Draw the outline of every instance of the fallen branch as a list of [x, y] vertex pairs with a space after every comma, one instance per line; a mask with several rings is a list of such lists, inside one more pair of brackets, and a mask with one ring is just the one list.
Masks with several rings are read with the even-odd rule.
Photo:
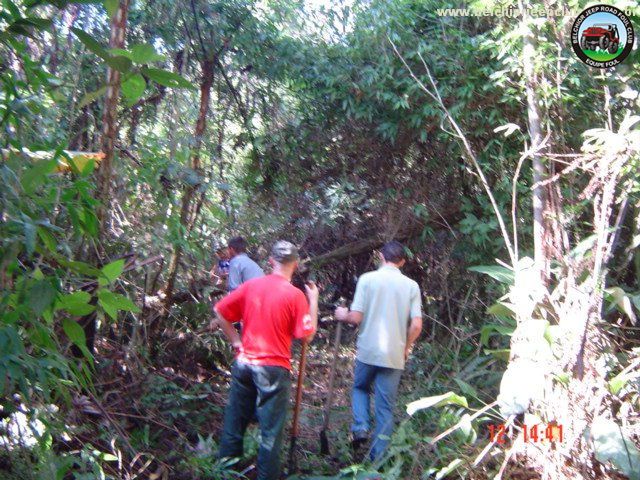
[[[76, 167], [81, 171], [89, 160], [93, 160], [96, 166], [104, 159], [105, 155], [103, 152], [88, 152], [63, 150], [58, 156], [57, 165], [54, 171], [62, 173], [71, 171], [71, 167], [68, 160], [71, 159]], [[56, 151], [32, 151], [26, 148], [18, 149], [10, 148], [12, 149], [0, 149], [0, 159], [6, 161], [12, 155], [20, 156], [34, 162], [44, 160], [52, 160], [56, 155]]]
[[384, 240], [377, 238], [369, 238], [371, 239], [360, 240], [344, 245], [326, 253], [313, 257], [305, 259], [302, 263], [311, 265], [316, 268], [335, 261], [355, 255], [370, 251], [381, 246], [385, 243]]

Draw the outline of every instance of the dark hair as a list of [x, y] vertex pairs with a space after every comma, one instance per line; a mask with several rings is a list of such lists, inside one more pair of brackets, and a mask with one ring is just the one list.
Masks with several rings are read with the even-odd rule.
[[232, 248], [234, 250], [239, 253], [245, 252], [247, 247], [247, 244], [244, 238], [240, 236], [239, 236], [231, 238], [228, 242], [228, 247]]
[[385, 260], [389, 262], [398, 263], [407, 258], [406, 252], [404, 246], [400, 242], [396, 241], [390, 241], [383, 246], [380, 250]]

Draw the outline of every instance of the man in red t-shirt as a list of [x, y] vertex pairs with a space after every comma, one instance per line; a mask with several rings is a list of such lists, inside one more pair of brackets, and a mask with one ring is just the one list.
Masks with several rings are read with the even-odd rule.
[[[306, 298], [302, 291], [291, 285], [291, 278], [297, 267], [299, 258], [297, 248], [289, 242], [279, 240], [272, 248], [270, 262], [274, 271], [269, 275], [247, 281], [220, 301], [215, 308], [220, 326], [236, 352], [236, 358], [232, 367], [232, 378], [228, 402], [225, 409], [224, 422], [219, 454], [221, 458], [242, 456], [244, 433], [251, 419], [257, 416], [261, 434], [258, 456], [258, 480], [275, 480], [280, 478], [280, 452], [289, 399], [291, 382], [290, 375], [291, 342], [294, 337], [310, 343], [317, 329], [318, 289], [313, 283], [306, 285]], [[233, 326], [232, 322], [242, 322], [242, 338]]]

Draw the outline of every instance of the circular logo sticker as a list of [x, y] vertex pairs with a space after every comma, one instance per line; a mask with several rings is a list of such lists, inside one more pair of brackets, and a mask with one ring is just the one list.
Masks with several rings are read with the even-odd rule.
[[582, 12], [573, 23], [571, 34], [572, 47], [578, 58], [591, 67], [600, 68], [611, 68], [621, 63], [631, 52], [634, 42], [634, 29], [629, 17], [622, 11], [612, 6], [603, 4], [590, 7]]

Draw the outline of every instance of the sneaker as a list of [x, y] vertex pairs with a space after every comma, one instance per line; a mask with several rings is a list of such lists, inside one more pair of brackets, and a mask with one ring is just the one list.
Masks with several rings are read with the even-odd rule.
[[369, 441], [367, 432], [362, 431], [360, 432], [353, 432], [351, 446], [352, 446], [353, 456], [355, 461], [361, 461], [367, 449], [367, 445]]

